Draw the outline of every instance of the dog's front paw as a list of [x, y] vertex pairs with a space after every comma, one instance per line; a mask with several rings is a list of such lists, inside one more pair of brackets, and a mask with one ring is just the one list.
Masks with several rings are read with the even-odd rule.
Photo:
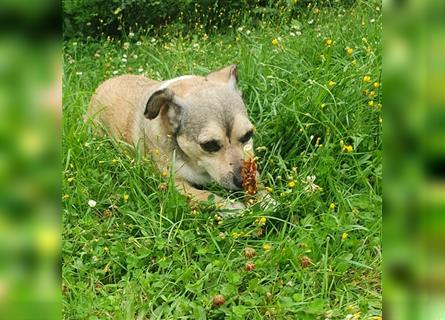
[[245, 208], [246, 208], [244, 204], [242, 202], [236, 201], [227, 200], [227, 201], [223, 203], [219, 212], [219, 215], [224, 218], [236, 216], [242, 213]]

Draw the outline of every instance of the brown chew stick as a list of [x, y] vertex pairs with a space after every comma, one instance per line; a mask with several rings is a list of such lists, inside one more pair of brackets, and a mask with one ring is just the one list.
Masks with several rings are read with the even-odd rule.
[[257, 191], [256, 176], [256, 172], [257, 168], [253, 154], [252, 147], [248, 144], [244, 149], [244, 160], [242, 169], [241, 173], [243, 180], [242, 186], [246, 193], [250, 195], [255, 195]]

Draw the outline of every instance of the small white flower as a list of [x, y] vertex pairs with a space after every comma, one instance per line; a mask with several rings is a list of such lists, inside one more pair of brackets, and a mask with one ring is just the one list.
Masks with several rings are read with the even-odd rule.
[[153, 43], [157, 41], [156, 40], [155, 38], [151, 38], [151, 42]]
[[142, 42], [141, 41], [137, 41], [136, 44], [137, 46], [141, 46], [142, 44]]
[[83, 73], [79, 71], [80, 72], [76, 72], [76, 75], [80, 75], [79, 76], [83, 74]]
[[127, 58], [127, 55], [125, 54], [123, 54], [123, 58]]
[[87, 24], [87, 26], [91, 26], [91, 22], [87, 22], [86, 26]]
[[238, 32], [242, 32], [244, 28], [243, 27], [239, 27], [237, 30]]
[[77, 42], [73, 42], [72, 44], [73, 46], [77, 46], [79, 44]]
[[295, 33], [294, 32], [290, 32], [290, 36], [295, 36]]
[[199, 48], [199, 44], [198, 43], [194, 43], [196, 44], [193, 44], [193, 48]]
[[314, 20], [312, 19], [311, 18], [308, 22], [308, 24], [313, 24]]
[[300, 31], [296, 31], [296, 35], [299, 36], [303, 33]]
[[250, 35], [251, 31], [250, 30], [246, 30], [246, 35]]
[[127, 62], [127, 59], [126, 58], [122, 58], [121, 61], [125, 63]]
[[138, 69], [138, 72], [141, 73], [145, 70], [141, 67], [141, 68]]
[[370, 22], [373, 23], [375, 22], [375, 19], [371, 19]]
[[130, 46], [130, 43], [129, 42], [125, 42], [123, 45], [123, 47], [126, 51]]
[[307, 176], [305, 183], [308, 185], [304, 188], [305, 192], [314, 192], [321, 189], [319, 186], [314, 183], [316, 176], [314, 175], [310, 175], [312, 176]]
[[138, 55], [134, 54], [133, 57], [135, 59], [139, 58], [138, 57]]
[[96, 204], [97, 204], [95, 200], [89, 200], [88, 203], [88, 205], [92, 208], [96, 206]]
[[130, 38], [134, 37], [135, 34], [132, 32], [130, 32], [129, 35]]
[[116, 75], [120, 72], [116, 70], [112, 72], [114, 76], [115, 75]]

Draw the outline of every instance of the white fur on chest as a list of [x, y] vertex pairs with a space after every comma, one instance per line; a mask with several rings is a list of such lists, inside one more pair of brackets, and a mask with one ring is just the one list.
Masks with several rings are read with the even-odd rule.
[[189, 182], [192, 183], [200, 185], [204, 185], [210, 183], [211, 179], [207, 172], [198, 169], [193, 167], [177, 157], [176, 162], [176, 177], [180, 177]]

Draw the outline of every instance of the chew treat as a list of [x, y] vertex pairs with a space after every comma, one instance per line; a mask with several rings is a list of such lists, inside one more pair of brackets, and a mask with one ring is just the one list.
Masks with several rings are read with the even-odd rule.
[[252, 146], [247, 144], [244, 148], [244, 160], [242, 169], [241, 173], [243, 180], [242, 186], [246, 193], [250, 195], [255, 195], [257, 191], [256, 176], [256, 169], [257, 169], [253, 153]]

